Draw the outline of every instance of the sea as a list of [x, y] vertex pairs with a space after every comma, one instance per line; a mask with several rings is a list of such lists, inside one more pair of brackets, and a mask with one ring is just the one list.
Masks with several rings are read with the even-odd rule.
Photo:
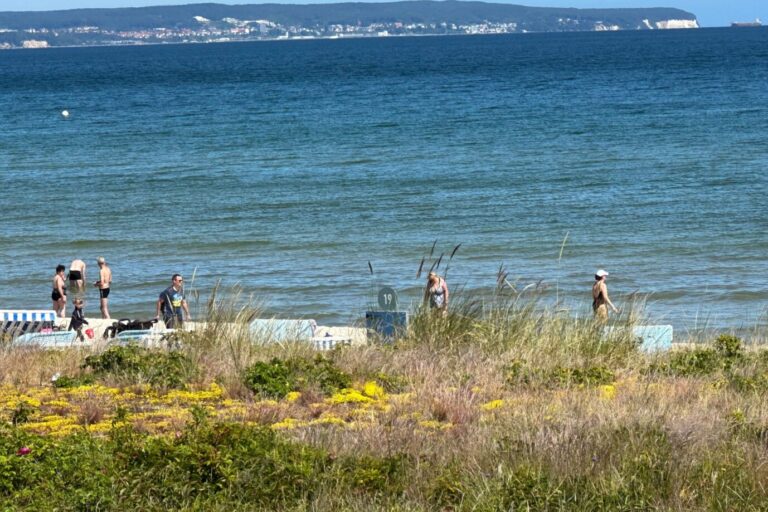
[[[176, 272], [183, 274], [193, 313], [200, 319], [212, 292], [256, 305], [264, 316], [314, 319], [322, 325], [356, 325], [374, 307], [382, 286], [396, 290], [399, 310], [415, 311], [430, 267], [445, 275], [455, 303], [493, 299], [502, 273], [504, 293], [577, 316], [590, 314], [592, 278], [597, 268], [607, 269], [610, 298], [625, 314], [632, 303], [644, 302], [645, 322], [674, 325], [676, 336], [704, 328], [755, 331], [768, 326], [768, 28], [351, 39], [0, 51], [0, 309], [48, 309], [55, 266], [84, 258], [89, 282], [97, 280], [96, 257], [105, 256], [114, 274], [110, 303], [113, 317], [152, 318], [158, 296]], [[98, 292], [89, 285], [85, 315], [98, 316]]]

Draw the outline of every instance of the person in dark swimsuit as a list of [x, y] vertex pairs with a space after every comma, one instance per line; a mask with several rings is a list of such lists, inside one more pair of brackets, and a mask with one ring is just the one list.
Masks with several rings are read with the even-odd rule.
[[595, 274], [595, 282], [592, 288], [593, 304], [592, 302], [593, 312], [596, 319], [601, 322], [607, 321], [608, 317], [608, 307], [610, 307], [613, 312], [618, 313], [618, 310], [609, 299], [607, 287], [605, 280], [609, 273], [602, 269], [598, 269]]
[[108, 307], [108, 300], [112, 278], [112, 274], [111, 270], [107, 264], [105, 258], [100, 256], [96, 259], [99, 267], [99, 281], [93, 284], [99, 289], [100, 305], [100, 309], [102, 314], [102, 318], [106, 319], [110, 318]]
[[53, 279], [53, 287], [51, 295], [52, 305], [53, 310], [56, 312], [57, 316], [61, 318], [65, 317], [66, 303], [67, 299], [65, 281], [65, 265], [58, 265], [56, 268], [56, 273]]
[[84, 261], [80, 259], [76, 259], [71, 262], [68, 279], [70, 283], [70, 288], [77, 294], [81, 294], [85, 291], [86, 273], [86, 265]]

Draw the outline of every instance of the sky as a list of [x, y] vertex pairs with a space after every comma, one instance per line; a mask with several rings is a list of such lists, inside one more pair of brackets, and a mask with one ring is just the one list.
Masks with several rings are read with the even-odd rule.
[[[768, 0], [517, 0], [513, 1], [497, 0], [484, 0], [489, 2], [510, 3], [532, 6], [552, 7], [601, 8], [642, 7], [675, 7], [694, 13], [697, 17], [701, 26], [709, 27], [716, 26], [727, 26], [733, 21], [753, 21], [756, 17], [768, 23]], [[361, 1], [359, 0], [301, 0], [297, 1], [275, 0], [239, 0], [235, 1], [221, 0], [0, 0], [0, 11], [54, 10], [102, 7], [136, 7], [154, 5], [174, 5], [211, 2], [229, 4], [284, 3], [326, 3], [344, 1]]]

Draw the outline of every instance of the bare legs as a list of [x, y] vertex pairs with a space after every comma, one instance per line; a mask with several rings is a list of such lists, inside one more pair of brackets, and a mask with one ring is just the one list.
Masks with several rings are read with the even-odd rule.
[[103, 319], [109, 319], [110, 317], [108, 307], [108, 298], [102, 298], [104, 297], [100, 298], [100, 309], [102, 316]]
[[52, 301], [52, 307], [59, 318], [64, 318], [66, 314], [66, 300], [63, 298], [57, 299], [59, 300]]

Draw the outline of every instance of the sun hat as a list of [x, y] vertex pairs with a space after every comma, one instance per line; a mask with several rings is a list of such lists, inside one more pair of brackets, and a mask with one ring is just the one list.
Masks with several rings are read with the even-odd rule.
[[609, 274], [608, 272], [603, 269], [598, 269], [595, 274], [597, 277], [601, 277], [608, 276]]
[[99, 256], [97, 259], [97, 263], [106, 263], [106, 261], [104, 257], [103, 256]]

